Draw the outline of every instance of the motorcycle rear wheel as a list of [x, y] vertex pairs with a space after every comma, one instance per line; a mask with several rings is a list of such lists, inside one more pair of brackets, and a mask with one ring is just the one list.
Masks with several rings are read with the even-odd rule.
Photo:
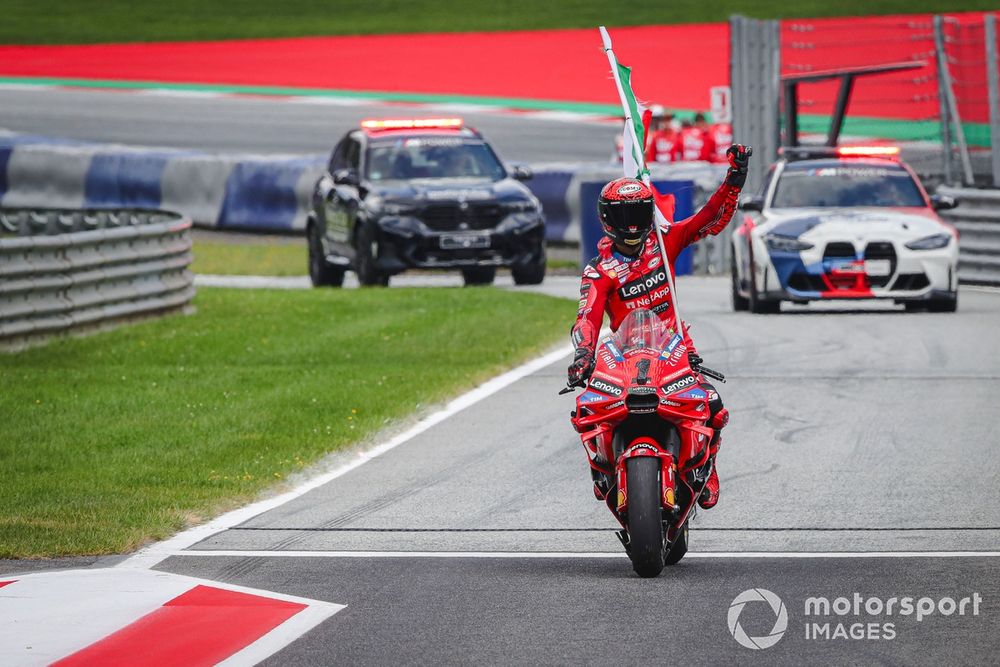
[[626, 460], [626, 473], [628, 501], [627, 525], [629, 538], [629, 554], [634, 570], [640, 577], [649, 578], [658, 576], [664, 567], [663, 551], [664, 539], [660, 499], [660, 482], [661, 466], [659, 458], [642, 456]]

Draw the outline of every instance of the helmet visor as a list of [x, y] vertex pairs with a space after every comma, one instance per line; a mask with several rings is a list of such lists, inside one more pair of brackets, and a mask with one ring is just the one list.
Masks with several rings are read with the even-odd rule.
[[604, 207], [605, 218], [603, 222], [613, 229], [619, 238], [624, 241], [644, 239], [652, 227], [653, 211], [653, 203], [650, 199], [617, 203], [610, 203]]

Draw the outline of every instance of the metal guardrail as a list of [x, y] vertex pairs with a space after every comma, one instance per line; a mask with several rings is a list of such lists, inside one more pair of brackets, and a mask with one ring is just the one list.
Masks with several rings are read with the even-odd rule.
[[21, 209], [0, 209], [0, 347], [16, 348], [56, 334], [84, 331], [135, 318], [185, 309], [194, 295], [193, 275], [188, 269], [192, 259], [191, 220], [176, 213], [139, 209], [85, 210], [25, 208]]
[[942, 212], [942, 217], [953, 223], [960, 232], [958, 274], [961, 283], [1000, 285], [1000, 190], [983, 190], [942, 186], [937, 189], [937, 193], [953, 197], [960, 203], [958, 208]]

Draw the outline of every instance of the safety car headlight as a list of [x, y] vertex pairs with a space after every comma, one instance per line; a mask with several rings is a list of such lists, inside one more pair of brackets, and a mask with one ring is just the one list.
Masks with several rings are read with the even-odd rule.
[[944, 233], [939, 233], [912, 241], [905, 244], [905, 247], [912, 250], [928, 250], [944, 248], [951, 242], [951, 235]]
[[805, 242], [793, 237], [776, 234], [768, 234], [764, 236], [764, 240], [769, 249], [784, 252], [797, 252], [810, 249], [814, 247], [811, 243]]

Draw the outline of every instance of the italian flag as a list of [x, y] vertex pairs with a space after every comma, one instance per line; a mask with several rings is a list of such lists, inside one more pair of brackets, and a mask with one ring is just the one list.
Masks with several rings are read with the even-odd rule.
[[657, 210], [662, 217], [661, 223], [673, 220], [674, 202], [673, 194], [661, 195], [650, 182], [650, 173], [645, 163], [644, 151], [651, 117], [651, 112], [637, 101], [631, 83], [632, 69], [618, 62], [612, 49], [610, 37], [605, 27], [601, 26], [600, 29], [605, 51], [608, 57], [625, 116], [623, 140], [623, 167], [625, 176], [642, 180], [654, 190]]

